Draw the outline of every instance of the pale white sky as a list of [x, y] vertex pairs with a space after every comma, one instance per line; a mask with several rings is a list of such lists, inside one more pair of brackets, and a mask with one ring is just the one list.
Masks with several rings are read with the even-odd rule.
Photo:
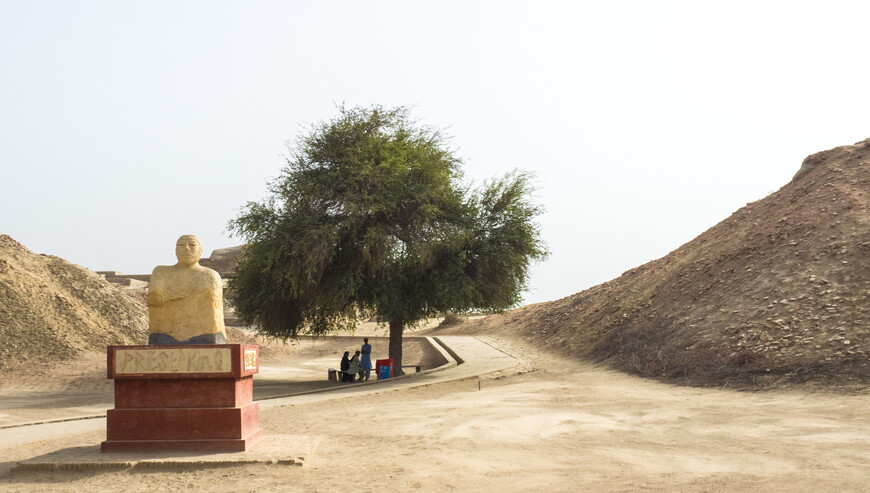
[[421, 122], [446, 129], [463, 159], [466, 176], [478, 182], [516, 168], [534, 171], [546, 214], [539, 220], [552, 257], [533, 268], [527, 303], [558, 299], [613, 278], [628, 269], [666, 254], [744, 206], [789, 182], [805, 155], [870, 137], [869, 2], [731, 1], [319, 1], [80, 1], [0, 0], [0, 229], [36, 252], [56, 255], [93, 270], [149, 273], [157, 264], [174, 264], [174, 241], [182, 234], [197, 234], [208, 252], [241, 243], [226, 234], [226, 225], [245, 202], [265, 197], [267, 181], [285, 164], [285, 141], [294, 140], [309, 124], [336, 115], [336, 105], [410, 105]]

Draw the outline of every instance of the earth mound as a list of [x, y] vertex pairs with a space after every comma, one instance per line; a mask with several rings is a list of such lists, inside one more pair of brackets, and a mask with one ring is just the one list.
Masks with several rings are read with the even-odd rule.
[[53, 363], [71, 359], [84, 352], [101, 352], [104, 356], [106, 345], [123, 344], [145, 344], [148, 337], [148, 323], [147, 310], [144, 304], [128, 297], [98, 274], [54, 256], [35, 254], [7, 235], [0, 235], [0, 342], [0, 370], [19, 368], [23, 364]]
[[241, 257], [242, 245], [221, 249], [213, 250], [210, 257], [200, 259], [200, 265], [217, 271], [224, 280], [233, 276], [237, 267], [239, 257]]
[[718, 224], [666, 256], [630, 270], [613, 280], [557, 301], [532, 305], [500, 315], [439, 329], [443, 332], [516, 334], [562, 354], [594, 360], [620, 370], [677, 383], [704, 386], [728, 386], [751, 389], [804, 385], [841, 389], [866, 388], [870, 382], [870, 166], [870, 139], [848, 146], [839, 147], [807, 157], [793, 180], [766, 198], [746, 205]]

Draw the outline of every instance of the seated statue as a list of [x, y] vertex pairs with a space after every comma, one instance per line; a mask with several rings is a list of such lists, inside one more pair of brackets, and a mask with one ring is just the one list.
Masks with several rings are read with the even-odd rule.
[[176, 244], [176, 255], [178, 263], [171, 266], [157, 266], [153, 271], [148, 289], [147, 300], [149, 311], [149, 345], [184, 344], [226, 344], [226, 337], [223, 316], [221, 276], [215, 271], [198, 264], [203, 249], [200, 242], [194, 235], [184, 235], [179, 238]]

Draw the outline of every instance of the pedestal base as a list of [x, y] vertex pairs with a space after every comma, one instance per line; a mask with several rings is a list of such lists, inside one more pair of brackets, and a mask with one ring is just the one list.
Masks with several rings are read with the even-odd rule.
[[108, 440], [101, 443], [100, 453], [114, 453], [136, 451], [197, 451], [220, 452], [240, 452], [249, 450], [263, 438], [263, 430], [258, 428], [254, 433], [243, 439], [215, 439], [181, 440]]
[[259, 425], [259, 404], [253, 401], [253, 376], [258, 370], [258, 348], [254, 346], [228, 345], [207, 346], [109, 346], [108, 377], [115, 380], [115, 408], [107, 411], [107, 440], [101, 443], [101, 452], [156, 451], [215, 451], [236, 452], [250, 450], [264, 435]]

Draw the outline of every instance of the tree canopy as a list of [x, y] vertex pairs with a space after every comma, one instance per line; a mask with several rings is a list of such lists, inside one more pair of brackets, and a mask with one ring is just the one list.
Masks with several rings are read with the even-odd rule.
[[462, 182], [461, 162], [440, 132], [415, 123], [406, 108], [387, 109], [376, 107], [339, 108], [338, 117], [315, 125], [292, 146], [287, 165], [270, 185], [266, 200], [247, 204], [228, 228], [247, 241], [235, 275], [228, 287], [239, 315], [264, 333], [284, 338], [353, 329], [361, 318], [374, 316], [390, 325], [390, 356], [401, 365], [401, 333], [405, 326], [446, 311], [462, 312], [474, 309], [501, 310], [517, 305], [526, 286], [530, 262], [547, 256], [535, 218], [543, 210], [532, 201], [531, 175], [514, 171], [473, 189]]

